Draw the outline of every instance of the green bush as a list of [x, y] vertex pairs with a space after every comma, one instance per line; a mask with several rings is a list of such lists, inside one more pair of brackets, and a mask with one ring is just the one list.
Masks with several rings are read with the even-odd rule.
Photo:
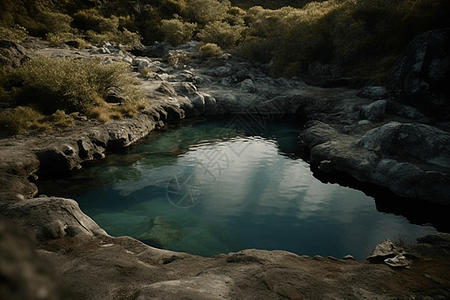
[[73, 116], [69, 115], [68, 115], [62, 110], [57, 110], [56, 112], [51, 115], [49, 119], [53, 124], [54, 126], [61, 127], [70, 127], [73, 125], [74, 121], [74, 120]]
[[91, 30], [88, 30], [86, 33], [87, 38], [90, 43], [96, 45], [100, 45], [104, 42], [110, 42], [116, 45], [120, 44], [126, 49], [131, 49], [140, 44], [142, 37], [137, 33], [133, 33], [125, 29], [122, 31], [110, 32], [98, 33]]
[[66, 32], [60, 32], [58, 33], [48, 33], [46, 36], [46, 40], [49, 42], [50, 46], [55, 47], [60, 46], [65, 43], [69, 41], [77, 41], [79, 45], [78, 48], [82, 49], [86, 48], [87, 44], [88, 43], [84, 40], [78, 37], [72, 33]]
[[236, 45], [237, 43], [242, 37], [241, 33], [244, 31], [245, 27], [240, 25], [233, 26], [228, 23], [223, 22], [219, 21], [215, 21], [206, 25], [205, 28], [200, 31], [198, 35], [202, 42], [209, 43], [213, 43], [218, 45], [223, 48], [227, 48]]
[[116, 16], [112, 15], [108, 18], [102, 16], [98, 10], [94, 8], [90, 8], [92, 9], [81, 10], [73, 15], [73, 22], [76, 27], [82, 30], [92, 30], [98, 33], [113, 32], [117, 30], [119, 25], [119, 20]]
[[16, 24], [15, 26], [5, 26], [7, 27], [0, 26], [0, 38], [12, 41], [17, 43], [21, 42], [28, 37], [28, 33], [26, 29], [25, 28], [21, 26]]
[[47, 31], [52, 33], [61, 32], [68, 32], [72, 30], [70, 25], [73, 19], [69, 15], [47, 9], [42, 9], [42, 11], [36, 16], [36, 20], [44, 25]]
[[206, 43], [208, 44], [204, 44], [199, 47], [199, 50], [204, 56], [209, 57], [213, 57], [220, 56], [224, 53], [223, 52], [220, 47], [216, 44], [212, 43]]
[[139, 81], [132, 77], [128, 76], [130, 69], [129, 65], [122, 63], [114, 63], [103, 65], [99, 60], [85, 61], [68, 58], [53, 59], [43, 56], [26, 62], [10, 74], [10, 84], [19, 87], [15, 94], [19, 102], [23, 104], [34, 103], [43, 113], [52, 114], [57, 110], [61, 110], [67, 113], [78, 112], [86, 112], [98, 105], [99, 99], [106, 99], [108, 87], [116, 87], [122, 90], [127, 103], [136, 104], [141, 103], [144, 98], [143, 92], [138, 88]]
[[5, 110], [0, 113], [0, 128], [6, 130], [12, 134], [22, 134], [31, 129], [42, 129], [40, 130], [50, 129], [51, 127], [46, 120], [45, 116], [36, 110], [30, 107], [26, 106], [20, 106], [13, 109], [9, 109]]
[[219, 21], [224, 19], [228, 10], [231, 5], [229, 1], [224, 0], [220, 2], [217, 0], [187, 0], [186, 2], [187, 6], [184, 15], [187, 18], [193, 23], [197, 23], [203, 25], [207, 24], [214, 21]]
[[178, 19], [172, 19], [170, 20], [162, 20], [160, 30], [164, 35], [164, 40], [169, 43], [173, 45], [179, 45], [190, 40], [192, 38], [193, 32], [196, 27], [196, 24], [186, 23]]
[[186, 8], [186, 2], [183, 0], [164, 0], [160, 3], [162, 4], [159, 6], [159, 11], [162, 16], [166, 18], [171, 18], [175, 15], [181, 15], [185, 12]]

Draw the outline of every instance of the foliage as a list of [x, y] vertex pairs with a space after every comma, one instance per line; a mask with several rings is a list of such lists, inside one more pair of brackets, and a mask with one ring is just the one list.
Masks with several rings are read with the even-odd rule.
[[437, 28], [449, 27], [450, 23], [449, 13], [450, 9], [450, 2], [443, 0], [402, 0], [396, 1], [382, 0], [378, 1], [364, 0], [353, 1], [347, 0], [329, 0], [321, 2], [310, 2], [300, 9], [289, 7], [273, 10], [256, 7], [251, 7], [243, 17], [248, 27], [242, 36], [246, 37], [237, 49], [242, 55], [265, 62], [272, 61], [277, 74], [292, 76], [306, 70], [310, 63], [317, 60], [326, 63], [337, 63], [349, 69], [355, 70], [356, 65], [364, 66], [369, 62], [377, 62], [386, 67], [386, 58], [398, 54], [412, 38], [424, 31]]
[[58, 110], [50, 116], [49, 120], [52, 122], [53, 122], [54, 126], [61, 127], [69, 127], [73, 125], [74, 121], [74, 119], [72, 115], [68, 115], [62, 110]]
[[57, 109], [70, 113], [79, 111], [85, 113], [97, 106], [100, 99], [106, 99], [108, 87], [120, 88], [126, 100], [122, 105], [141, 105], [144, 98], [143, 92], [138, 88], [139, 81], [129, 76], [130, 67], [125, 63], [113, 63], [105, 65], [98, 60], [85, 61], [68, 58], [53, 59], [43, 56], [26, 62], [10, 74], [10, 84], [19, 87], [15, 95], [20, 104], [34, 103], [38, 109], [47, 114], [53, 114]]
[[184, 13], [184, 16], [193, 23], [197, 23], [201, 25], [204, 25], [214, 21], [218, 21], [223, 20], [230, 6], [230, 2], [225, 0], [221, 1], [215, 0], [186, 0], [187, 7]]
[[47, 9], [42, 9], [38, 15], [37, 13], [36, 20], [43, 24], [47, 32], [53, 32], [51, 33], [62, 32], [68, 32], [72, 30], [70, 24], [73, 19], [69, 15]]
[[20, 25], [16, 24], [15, 26], [5, 26], [7, 27], [0, 26], [0, 37], [3, 39], [9, 40], [18, 43], [22, 41], [28, 37], [28, 33], [26, 29]]
[[227, 48], [236, 45], [238, 41], [242, 38], [241, 34], [244, 30], [244, 26], [239, 25], [233, 26], [228, 23], [219, 21], [215, 21], [206, 25], [204, 29], [201, 30], [198, 36], [203, 42], [208, 43], [214, 43], [218, 45], [223, 48]]
[[40, 113], [34, 109], [30, 107], [26, 106], [20, 106], [13, 109], [8, 109], [0, 113], [0, 127], [7, 130], [13, 134], [22, 134], [31, 129], [42, 129], [40, 130], [50, 129], [51, 127], [45, 120], [45, 116]]
[[170, 20], [162, 20], [160, 29], [162, 33], [163, 31], [165, 41], [173, 45], [179, 45], [186, 42], [192, 38], [193, 32], [196, 27], [196, 24], [189, 23], [183, 22], [178, 19], [172, 19]]
[[212, 57], [221, 56], [223, 53], [222, 49], [216, 44], [212, 43], [206, 43], [208, 44], [204, 44], [199, 47], [199, 51], [205, 56], [208, 57]]
[[60, 46], [65, 43], [69, 41], [75, 41], [79, 44], [78, 48], [82, 49], [86, 48], [87, 44], [88, 43], [84, 40], [78, 37], [72, 33], [66, 32], [61, 32], [57, 33], [48, 33], [46, 36], [46, 40], [49, 42], [50, 46], [57, 47], [55, 46]]
[[118, 29], [119, 23], [119, 18], [113, 15], [108, 18], [102, 16], [98, 10], [94, 8], [90, 8], [92, 9], [81, 10], [73, 15], [73, 22], [76, 27], [82, 30], [92, 30], [98, 33], [112, 32]]
[[450, 1], [446, 0], [322, 0], [318, 1], [302, 0], [280, 0], [235, 1], [221, 0], [144, 0], [130, 5], [129, 1], [123, 0], [98, 2], [94, 9], [82, 0], [69, 0], [57, 1], [57, 5], [50, 1], [32, 0], [15, 1], [11, 0], [1, 0], [0, 5], [0, 35], [14, 41], [22, 41], [28, 34], [47, 38], [53, 46], [63, 43], [69, 38], [83, 36], [95, 44], [105, 41], [125, 45], [130, 49], [139, 44], [142, 36], [145, 43], [164, 40], [176, 46], [194, 37], [204, 44], [215, 44], [248, 58], [271, 64], [278, 75], [295, 75], [305, 71], [310, 63], [317, 61], [324, 63], [336, 63], [348, 70], [359, 72], [370, 63], [373, 70], [378, 70], [387, 66], [386, 62], [396, 55], [417, 35], [428, 30], [450, 27]]
[[163, 0], [160, 6], [159, 7], [159, 11], [162, 17], [167, 18], [171, 18], [175, 15], [181, 15], [185, 12], [187, 5], [186, 7], [186, 2], [183, 0]]

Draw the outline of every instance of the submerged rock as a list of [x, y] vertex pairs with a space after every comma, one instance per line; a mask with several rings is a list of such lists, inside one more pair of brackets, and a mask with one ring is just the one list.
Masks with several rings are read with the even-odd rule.
[[154, 226], [152, 227], [150, 231], [140, 234], [136, 239], [143, 240], [150, 240], [155, 241], [159, 244], [164, 247], [170, 245], [174, 241], [183, 237], [185, 233], [179, 230], [172, 229], [170, 224], [166, 221], [164, 216], [156, 216], [153, 221]]

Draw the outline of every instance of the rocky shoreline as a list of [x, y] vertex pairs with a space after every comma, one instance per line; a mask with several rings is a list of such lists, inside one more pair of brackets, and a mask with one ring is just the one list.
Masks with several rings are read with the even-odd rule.
[[[449, 278], [450, 235], [443, 234], [422, 238], [415, 244], [398, 248], [412, 263], [407, 267], [391, 267], [383, 263], [345, 259], [300, 256], [282, 251], [248, 250], [206, 258], [153, 248], [129, 237], [113, 238], [81, 211], [74, 200], [44, 196], [35, 198], [38, 192], [34, 182], [40, 176], [54, 176], [80, 167], [83, 162], [103, 158], [107, 152], [129, 146], [170, 121], [203, 115], [258, 114], [273, 118], [290, 114], [307, 123], [299, 141], [311, 149], [310, 160], [324, 172], [344, 172], [363, 182], [371, 182], [388, 188], [400, 196], [419, 198], [447, 208], [450, 202], [450, 126], [446, 119], [435, 120], [428, 114], [397, 100], [395, 90], [377, 86], [355, 89], [344, 87], [324, 87], [309, 85], [299, 78], [290, 79], [269, 77], [264, 67], [230, 56], [206, 59], [198, 53], [196, 43], [191, 42], [176, 49], [162, 44], [145, 47], [134, 56], [106, 43], [104, 47], [83, 50], [70, 48], [62, 49], [39, 47], [26, 53], [30, 56], [45, 55], [53, 57], [70, 56], [85, 59], [98, 56], [105, 61], [122, 60], [132, 65], [152, 106], [133, 118], [113, 121], [104, 124], [79, 117], [71, 128], [0, 139], [0, 214], [16, 223], [38, 241], [37, 255], [53, 263], [57, 274], [70, 285], [73, 299], [290, 299], [359, 298], [388, 299], [442, 299], [450, 297]], [[432, 58], [416, 55], [422, 47], [415, 47], [408, 56], [422, 57], [422, 72], [428, 76], [408, 75], [416, 85], [412, 87], [430, 99], [434, 96], [433, 82], [448, 78], [450, 71], [442, 72], [441, 64], [434, 63]], [[308, 83], [342, 84], [356, 81], [328, 78], [326, 72], [320, 73], [320, 64], [314, 73], [317, 80], [309, 78]], [[31, 281], [29, 299], [62, 299], [65, 291], [51, 293], [50, 285], [45, 297], [33, 296]], [[145, 67], [151, 70], [152, 77], [142, 77], [139, 72]], [[448, 109], [439, 101], [430, 111]], [[428, 84], [425, 92], [421, 90], [424, 81]], [[443, 61], [438, 54], [436, 60]]]

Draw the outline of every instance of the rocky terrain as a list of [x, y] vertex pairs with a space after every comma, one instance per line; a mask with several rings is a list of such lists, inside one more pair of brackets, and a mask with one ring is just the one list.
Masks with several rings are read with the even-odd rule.
[[[37, 241], [37, 252], [25, 236], [12, 223], [1, 221], [2, 255], [0, 273], [12, 283], [1, 287], [2, 295], [17, 294], [19, 282], [26, 282], [26, 299], [220, 299], [446, 299], [450, 297], [450, 235], [442, 234], [421, 238], [416, 244], [399, 247], [387, 244], [387, 253], [382, 252], [365, 261], [339, 258], [305, 257], [282, 251], [247, 250], [206, 258], [153, 248], [129, 237], [112, 238], [80, 210], [75, 200], [46, 196], [36, 197], [38, 191], [33, 181], [50, 174], [54, 176], [80, 167], [83, 162], [102, 158], [110, 151], [128, 146], [168, 122], [196, 116], [233, 114], [256, 115], [277, 118], [290, 114], [305, 122], [305, 130], [300, 133], [299, 141], [311, 149], [309, 160], [324, 172], [344, 172], [363, 182], [369, 182], [386, 187], [401, 196], [419, 198], [447, 209], [450, 202], [450, 173], [449, 94], [445, 87], [450, 75], [449, 30], [439, 30], [419, 36], [405, 51], [392, 73], [392, 86], [370, 86], [367, 81], [355, 78], [342, 78], [332, 67], [314, 63], [304, 79], [270, 78], [267, 66], [258, 65], [226, 54], [220, 57], [206, 58], [199, 53], [194, 42], [175, 48], [162, 44], [156, 44], [128, 53], [106, 43], [103, 47], [87, 49], [51, 48], [31, 42], [23, 44], [1, 43], [1, 58], [14, 66], [27, 57], [46, 55], [53, 57], [71, 56], [86, 59], [98, 57], [108, 63], [112, 61], [125, 61], [134, 67], [133, 73], [141, 82], [151, 106], [133, 118], [102, 123], [80, 116], [73, 127], [45, 132], [33, 132], [20, 136], [6, 137], [0, 140], [0, 212], [2, 217], [12, 220]], [[59, 285], [51, 284], [55, 272], [63, 282]], [[54, 271], [41, 267], [46, 260], [52, 263]], [[111, 94], [120, 100], [120, 92]]]

